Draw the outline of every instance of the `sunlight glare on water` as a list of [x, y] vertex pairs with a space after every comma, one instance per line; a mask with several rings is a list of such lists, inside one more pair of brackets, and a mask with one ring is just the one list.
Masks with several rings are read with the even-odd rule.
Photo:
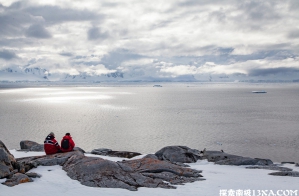
[[[51, 131], [55, 132], [58, 142], [67, 131], [71, 133], [77, 145], [87, 151], [97, 148], [109, 148], [115, 150], [122, 150], [135, 151], [143, 153], [153, 153], [168, 145], [182, 145], [201, 150], [205, 148], [212, 150], [223, 150], [229, 153], [252, 157], [269, 158], [275, 161], [299, 161], [299, 130], [299, 98], [298, 84], [258, 84], [199, 84], [195, 83], [187, 84], [181, 83], [175, 84], [165, 83], [162, 88], [154, 88], [152, 84], [147, 85], [93, 86], [69, 86], [14, 88], [0, 88], [0, 121], [1, 125], [0, 129], [1, 139], [10, 149], [14, 148], [19, 149], [19, 142], [26, 139], [42, 143], [47, 134]], [[258, 94], [251, 92], [257, 90], [266, 90], [268, 93]]]

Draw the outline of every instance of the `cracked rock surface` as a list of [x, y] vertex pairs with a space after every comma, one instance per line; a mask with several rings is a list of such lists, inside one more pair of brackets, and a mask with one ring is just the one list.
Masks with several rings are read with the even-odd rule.
[[138, 187], [146, 187], [157, 188], [155, 187], [174, 189], [173, 185], [202, 180], [201, 171], [191, 169], [178, 166], [171, 163], [150, 158], [146, 158], [126, 161], [116, 162], [94, 157], [89, 157], [74, 155], [63, 165], [63, 169], [67, 172], [67, 175], [73, 179], [80, 181], [83, 185], [95, 187], [120, 188], [136, 191]]

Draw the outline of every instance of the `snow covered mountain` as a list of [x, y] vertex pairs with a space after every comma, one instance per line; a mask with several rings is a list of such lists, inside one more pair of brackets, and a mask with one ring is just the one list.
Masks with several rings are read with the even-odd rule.
[[181, 75], [174, 77], [148, 76], [150, 75], [124, 73], [120, 71], [104, 74], [92, 74], [85, 72], [80, 72], [76, 75], [72, 75], [63, 73], [52, 73], [48, 70], [43, 68], [35, 67], [16, 67], [12, 68], [7, 68], [0, 70], [0, 82], [78, 82], [89, 83], [112, 82], [233, 82], [237, 81], [244, 82], [263, 82], [261, 83], [270, 82], [298, 82], [299, 80], [279, 80], [271, 78], [266, 78], [263, 80], [257, 80], [253, 77], [248, 77], [236, 75], [226, 75], [220, 74], [216, 75], [206, 74], [202, 74], [194, 76], [189, 74], [185, 75]]
[[139, 75], [132, 75], [124, 73], [118, 71], [111, 73], [96, 75], [92, 75], [88, 73], [84, 72], [80, 72], [76, 75], [65, 74], [53, 73], [43, 68], [36, 67], [30, 68], [25, 68], [17, 67], [15, 68], [7, 68], [0, 71], [0, 82], [48, 82], [52, 81], [61, 82], [86, 82], [90, 83], [111, 82], [170, 82], [174, 81], [177, 82], [193, 82], [198, 81], [191, 75], [187, 75], [179, 76], [174, 78], [164, 77], [165, 78], [159, 77]]
[[93, 82], [112, 81], [116, 81], [123, 80], [124, 78], [124, 74], [120, 72], [111, 73], [107, 74], [95, 75], [90, 75], [84, 72], [80, 72], [78, 75], [60, 74], [56, 73], [52, 74], [48, 70], [41, 68], [37, 67], [31, 68], [25, 68], [17, 67], [15, 68], [8, 68], [1, 70], [0, 71], [0, 82], [18, 82], [22, 81], [29, 82], [44, 82], [49, 81], [72, 82]]
[[52, 75], [45, 69], [39, 68], [25, 68], [17, 67], [15, 68], [8, 68], [1, 70], [0, 71], [0, 81], [5, 82], [5, 81], [9, 82], [14, 81], [48, 81], [48, 77]]

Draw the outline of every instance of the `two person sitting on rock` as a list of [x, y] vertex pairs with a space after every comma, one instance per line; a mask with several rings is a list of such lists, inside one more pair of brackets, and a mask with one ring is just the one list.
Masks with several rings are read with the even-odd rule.
[[62, 152], [58, 143], [55, 138], [55, 134], [52, 132], [45, 138], [44, 145], [44, 149], [46, 154], [48, 155]]
[[66, 133], [65, 135], [61, 141], [61, 147], [58, 143], [55, 138], [55, 134], [52, 132], [45, 138], [44, 145], [44, 149], [46, 154], [49, 155], [57, 153], [65, 152], [69, 152], [72, 151], [75, 146], [75, 144], [70, 134], [71, 133]]
[[62, 138], [61, 143], [61, 151], [64, 152], [68, 152], [72, 151], [75, 146], [75, 144], [70, 134], [71, 133], [66, 133], [64, 137]]

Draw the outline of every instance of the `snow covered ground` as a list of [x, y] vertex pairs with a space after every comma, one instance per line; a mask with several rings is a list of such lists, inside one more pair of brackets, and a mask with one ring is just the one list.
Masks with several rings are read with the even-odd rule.
[[[139, 196], [156, 195], [167, 196], [171, 195], [188, 196], [192, 195], [207, 196], [243, 196], [294, 195], [299, 195], [299, 178], [293, 177], [272, 176], [267, 174], [275, 171], [258, 169], [245, 169], [245, 166], [229, 166], [215, 165], [205, 160], [202, 160], [195, 163], [189, 164], [193, 169], [202, 170], [202, 174], [206, 180], [192, 183], [188, 183], [184, 185], [178, 185], [176, 189], [148, 188], [139, 188], [138, 191], [129, 191], [124, 189], [100, 188], [88, 187], [80, 184], [78, 181], [70, 179], [63, 170], [61, 166], [40, 166], [30, 171], [43, 175], [41, 178], [33, 178], [34, 182], [21, 184], [13, 187], [8, 187], [0, 184], [0, 195], [11, 196], [31, 195], [54, 196], [67, 196], [65, 195], [80, 196], [107, 195], [111, 196], [128, 195], [133, 196], [141, 195]], [[9, 151], [17, 158], [22, 157], [44, 155], [44, 152], [21, 152], [14, 150]], [[98, 156], [107, 159], [114, 161], [120, 161], [125, 159], [123, 158], [110, 157], [102, 156]], [[295, 171], [299, 171], [299, 167], [296, 167], [292, 164], [285, 164], [282, 166], [291, 168]], [[97, 156], [97, 155], [86, 154], [86, 156]], [[0, 179], [0, 182], [4, 182], [6, 179]]]

